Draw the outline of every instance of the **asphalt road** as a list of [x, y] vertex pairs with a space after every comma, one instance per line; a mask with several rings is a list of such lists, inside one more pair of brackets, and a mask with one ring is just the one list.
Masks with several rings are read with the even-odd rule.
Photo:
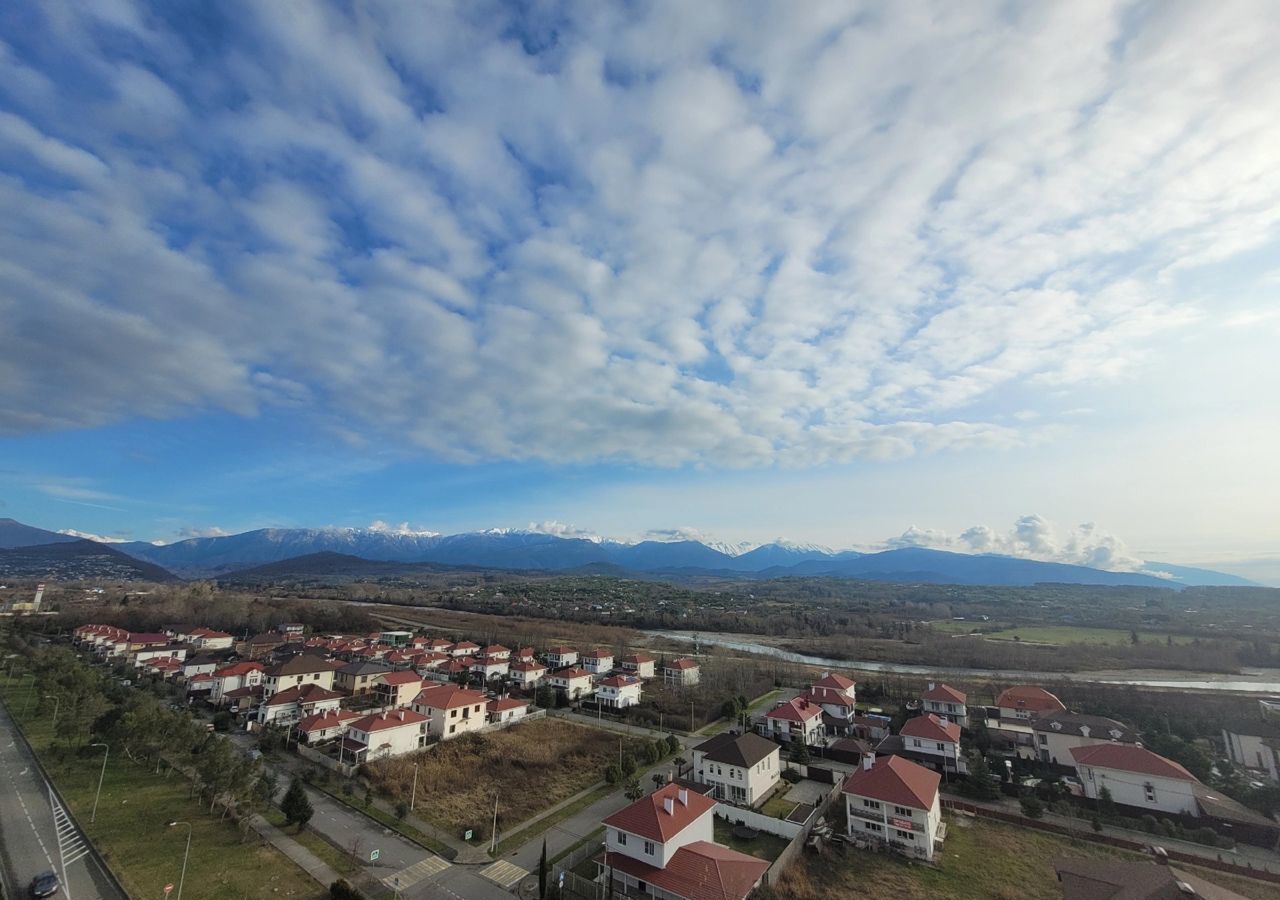
[[[27, 750], [6, 710], [0, 705], [0, 863], [7, 896], [26, 897], [29, 883], [38, 874], [55, 869], [62, 877], [57, 839], [48, 787]], [[67, 875], [67, 882], [59, 896], [79, 900], [128, 900], [100, 869], [94, 857], [89, 855], [72, 864]]]

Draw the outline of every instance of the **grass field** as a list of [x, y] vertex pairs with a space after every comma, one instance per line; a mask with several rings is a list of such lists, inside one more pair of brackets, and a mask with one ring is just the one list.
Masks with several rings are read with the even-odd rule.
[[328, 895], [303, 871], [253, 833], [244, 841], [235, 823], [208, 814], [208, 806], [189, 798], [189, 782], [177, 772], [158, 775], [116, 754], [108, 762], [95, 824], [89, 825], [102, 751], [90, 750], [83, 759], [74, 752], [50, 751], [50, 722], [47, 713], [22, 715], [21, 691], [12, 691], [18, 702], [9, 702], [11, 690], [0, 687], [9, 709], [79, 821], [128, 892], [132, 897], [160, 897], [164, 884], [178, 882], [187, 835], [184, 827], [167, 828], [167, 821], [188, 821], [192, 827], [191, 848], [184, 889], [184, 900], [267, 900], [271, 898], [317, 898]]
[[[439, 827], [455, 832], [472, 827], [481, 841], [489, 836], [495, 791], [500, 794], [499, 831], [513, 827], [601, 781], [604, 768], [619, 758], [620, 736], [612, 732], [551, 719], [541, 719], [494, 732], [466, 736], [440, 743], [435, 749], [367, 765], [366, 770], [377, 791], [407, 798], [412, 788], [415, 762], [419, 764], [417, 814]], [[622, 749], [639, 758], [640, 739], [621, 737]]]
[[[1061, 856], [1079, 857], [1141, 859], [1137, 854], [1127, 854], [1099, 845], [987, 821], [971, 822], [964, 828], [953, 818], [948, 818], [948, 836], [938, 867], [911, 864], [899, 856], [847, 849], [844, 854], [830, 849], [822, 858], [804, 854], [782, 875], [774, 889], [777, 900], [831, 900], [852, 896], [876, 900], [1060, 900], [1062, 895], [1051, 862]], [[1195, 874], [1256, 900], [1280, 900], [1280, 886], [1197, 869]]]
[[283, 812], [274, 807], [263, 814], [265, 819], [280, 829], [297, 842], [309, 850], [344, 877], [353, 877], [363, 871], [362, 866], [353, 860], [350, 853], [339, 849], [319, 834], [306, 827], [299, 832], [295, 826], [286, 826], [286, 818]]
[[[967, 621], [939, 620], [930, 623], [931, 628], [939, 632], [951, 634], [967, 634], [981, 628], [985, 638], [993, 640], [1013, 640], [1060, 645], [1075, 643], [1086, 643], [1117, 646], [1129, 644], [1131, 640], [1131, 630], [1061, 625], [1028, 625], [999, 627], [1004, 623], [986, 623]], [[1138, 631], [1139, 640], [1144, 643], [1165, 643], [1171, 636], [1165, 633], [1154, 633]], [[1189, 643], [1194, 639], [1184, 635], [1171, 635], [1174, 644]], [[990, 631], [985, 630], [994, 627], [1000, 630]]]
[[742, 853], [772, 862], [778, 858], [786, 848], [789, 842], [783, 838], [772, 834], [760, 833], [755, 838], [748, 840], [740, 839], [733, 834], [733, 826], [729, 821], [716, 817], [714, 821], [714, 841]]
[[785, 798], [790, 786], [786, 789], [780, 790], [768, 799], [760, 809], [762, 814], [776, 818], [784, 819], [795, 809], [798, 804]]

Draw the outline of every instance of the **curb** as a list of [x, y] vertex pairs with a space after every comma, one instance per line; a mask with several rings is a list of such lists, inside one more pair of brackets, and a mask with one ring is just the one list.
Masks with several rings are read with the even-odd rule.
[[[5, 712], [27, 752], [35, 764], [37, 770], [46, 784], [53, 792], [89, 848], [89, 854], [105, 877], [123, 897], [127, 898], [131, 896], [125, 889], [73, 812], [71, 807], [65, 799], [45, 768], [42, 761], [29, 742], [24, 730], [4, 701], [0, 699], [0, 705], [4, 706]], [[19, 896], [14, 892], [13, 897]]]

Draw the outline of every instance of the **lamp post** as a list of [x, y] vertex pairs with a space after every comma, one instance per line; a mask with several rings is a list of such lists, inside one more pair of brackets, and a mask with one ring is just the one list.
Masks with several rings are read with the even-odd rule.
[[495, 790], [495, 795], [493, 819], [493, 823], [491, 837], [491, 855], [496, 851], [498, 800], [499, 794]]
[[170, 821], [167, 826], [172, 827], [180, 825], [185, 825], [188, 829], [188, 837], [187, 839], [177, 896], [177, 900], [181, 900], [186, 870], [192, 838], [192, 828], [191, 823], [179, 821]]
[[35, 682], [36, 676], [32, 673], [27, 673], [23, 675], [19, 681], [19, 688], [23, 679], [31, 678], [32, 680], [24, 706], [24, 713], [29, 710], [30, 703], [34, 692]]
[[54, 698], [55, 702], [55, 708], [51, 725], [56, 734], [56, 724], [60, 706], [60, 695], [56, 695]]
[[413, 767], [413, 781], [411, 795], [410, 812], [414, 811], [416, 800], [416, 786], [418, 781], [419, 767], [419, 763], [414, 762]]
[[109, 746], [105, 743], [92, 743], [91, 747], [104, 747], [104, 756], [94, 803], [91, 815], [91, 824], [95, 823], [96, 819], [96, 811], [100, 797], [109, 753]]

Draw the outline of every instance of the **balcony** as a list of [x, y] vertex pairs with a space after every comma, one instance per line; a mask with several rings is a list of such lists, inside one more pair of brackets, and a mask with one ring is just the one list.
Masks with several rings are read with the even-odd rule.
[[859, 819], [881, 825], [887, 828], [895, 828], [923, 833], [926, 827], [921, 823], [901, 817], [895, 816], [891, 813], [886, 816], [879, 812], [851, 807], [848, 810], [849, 815]]

